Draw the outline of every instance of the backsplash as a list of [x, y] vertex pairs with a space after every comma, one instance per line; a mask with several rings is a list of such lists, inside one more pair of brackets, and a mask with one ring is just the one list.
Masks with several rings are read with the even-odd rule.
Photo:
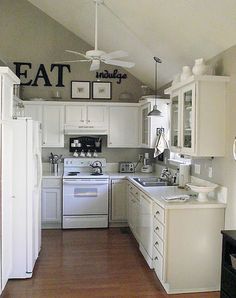
[[[138, 160], [138, 156], [139, 154], [143, 154], [147, 151], [152, 158], [154, 151], [153, 149], [130, 148], [107, 148], [107, 136], [102, 136], [102, 152], [98, 153], [98, 157], [102, 157], [106, 158], [107, 162], [112, 163], [116, 163], [120, 161], [128, 161], [137, 162]], [[42, 153], [42, 161], [44, 162], [48, 162], [48, 159], [51, 151], [54, 154], [63, 155], [63, 157], [72, 157], [73, 153], [69, 152], [69, 138], [72, 137], [77, 137], [75, 136], [70, 136], [66, 135], [65, 138], [65, 147], [63, 148], [43, 148]]]

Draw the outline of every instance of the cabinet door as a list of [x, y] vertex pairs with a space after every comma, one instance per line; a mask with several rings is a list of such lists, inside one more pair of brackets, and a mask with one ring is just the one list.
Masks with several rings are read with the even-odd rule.
[[64, 106], [50, 105], [45, 105], [43, 108], [43, 123], [42, 127], [43, 131], [43, 147], [64, 147]]
[[86, 122], [86, 106], [84, 105], [72, 105], [70, 106], [66, 106], [65, 109], [65, 124], [76, 125], [84, 125]]
[[195, 138], [195, 134], [194, 136], [195, 130], [195, 84], [192, 84], [182, 89], [182, 120], [181, 127], [182, 125], [181, 146], [181, 153], [186, 154], [190, 154], [194, 152]]
[[42, 105], [38, 105], [24, 104], [25, 108], [24, 107], [24, 112], [26, 117], [31, 117], [33, 120], [38, 121], [42, 123]]
[[121, 180], [116, 179], [118, 180], [112, 180], [112, 220], [123, 221], [127, 221], [127, 184], [126, 180]]
[[94, 128], [98, 127], [98, 128], [102, 127], [107, 128], [108, 124], [108, 108], [104, 106], [87, 106], [87, 116], [86, 118], [87, 124], [93, 126]]
[[6, 75], [1, 75], [0, 78], [0, 86], [1, 84], [0, 91], [1, 106], [2, 110], [2, 120], [7, 120], [12, 119], [13, 113], [13, 85], [14, 83], [12, 79]]
[[61, 189], [59, 188], [43, 188], [42, 191], [42, 223], [52, 222], [56, 223], [60, 223], [61, 221]]
[[170, 141], [171, 151], [176, 152], [180, 152], [181, 146], [181, 107], [180, 94], [178, 93], [174, 93], [173, 95], [172, 93], [171, 104], [171, 134]]
[[153, 234], [152, 228], [153, 224], [152, 223], [152, 200], [151, 200], [146, 196], [144, 194], [140, 194], [140, 241], [142, 245], [150, 257], [152, 256], [152, 232]]
[[1, 190], [2, 194], [1, 203], [1, 261], [1, 272], [2, 276], [1, 285], [3, 290], [7, 282], [12, 270], [12, 232], [13, 234], [12, 225], [12, 210], [13, 206], [12, 202], [13, 198], [12, 180], [12, 156], [13, 136], [13, 132], [10, 124], [6, 123], [2, 123], [2, 156], [4, 157], [2, 160], [2, 167], [1, 169], [2, 173]]
[[149, 103], [142, 107], [141, 108], [141, 146], [142, 148], [146, 148], [149, 147], [149, 141], [150, 125], [150, 121], [148, 117], [149, 116], [147, 116], [151, 109], [151, 104]]
[[127, 107], [110, 107], [109, 124], [108, 147], [117, 147], [130, 148], [139, 147], [139, 114], [138, 107]]

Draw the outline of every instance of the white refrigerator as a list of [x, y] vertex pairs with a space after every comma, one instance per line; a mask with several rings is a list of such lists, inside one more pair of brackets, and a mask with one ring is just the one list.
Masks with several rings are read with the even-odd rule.
[[11, 123], [13, 139], [13, 157], [12, 161], [13, 165], [12, 182], [13, 187], [12, 191], [13, 195], [12, 206], [12, 269], [9, 278], [29, 278], [32, 276], [35, 263], [38, 257], [41, 245], [41, 186], [42, 174], [41, 151], [41, 136], [40, 123], [29, 118], [19, 118], [16, 120], [12, 120]]

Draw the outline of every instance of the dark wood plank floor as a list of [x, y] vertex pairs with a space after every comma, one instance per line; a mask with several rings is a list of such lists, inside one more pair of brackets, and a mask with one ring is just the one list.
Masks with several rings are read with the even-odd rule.
[[210, 293], [171, 295], [167, 295], [152, 270], [150, 270], [140, 253], [136, 242], [131, 234], [121, 233], [120, 228], [112, 229], [80, 230], [47, 230], [43, 231], [43, 239], [42, 250], [34, 271], [34, 278], [27, 280], [15, 280], [9, 281], [2, 295], [3, 298], [54, 298], [95, 297], [151, 297], [164, 298], [168, 297], [175, 298], [220, 298], [219, 293], [214, 292]]

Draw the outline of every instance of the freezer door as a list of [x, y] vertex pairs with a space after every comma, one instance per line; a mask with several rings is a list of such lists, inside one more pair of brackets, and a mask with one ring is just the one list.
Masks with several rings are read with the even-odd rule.
[[2, 232], [1, 230], [2, 238], [2, 266], [1, 270], [2, 274], [1, 285], [1, 289], [3, 290], [10, 276], [12, 269], [12, 202], [13, 198], [12, 187], [12, 143], [13, 139], [12, 130], [11, 126], [6, 122], [1, 125], [2, 142], [1, 147], [2, 154], [1, 179], [1, 186], [2, 190], [1, 194], [2, 198]]

